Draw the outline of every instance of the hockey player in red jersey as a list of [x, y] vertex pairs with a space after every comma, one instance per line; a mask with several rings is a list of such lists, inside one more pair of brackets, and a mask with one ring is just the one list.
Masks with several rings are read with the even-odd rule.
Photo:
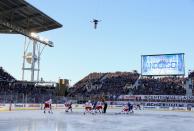
[[53, 113], [52, 110], [52, 99], [47, 100], [49, 101], [45, 101], [44, 106], [44, 113], [46, 113], [46, 109], [48, 109], [48, 113]]

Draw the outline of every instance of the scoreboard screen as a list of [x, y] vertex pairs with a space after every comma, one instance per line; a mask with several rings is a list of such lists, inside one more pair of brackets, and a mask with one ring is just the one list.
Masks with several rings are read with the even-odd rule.
[[141, 74], [145, 76], [157, 76], [174, 75], [183, 75], [185, 74], [184, 57], [184, 53], [180, 53], [178, 54], [169, 54], [151, 55], [142, 55], [141, 58]]

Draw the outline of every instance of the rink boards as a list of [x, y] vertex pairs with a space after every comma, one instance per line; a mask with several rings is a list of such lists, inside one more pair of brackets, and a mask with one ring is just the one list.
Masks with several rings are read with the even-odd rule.
[[[0, 111], [9, 111], [26, 110], [42, 110], [43, 108], [43, 104], [24, 104], [20, 103], [18, 104], [0, 104]], [[151, 110], [168, 111], [188, 111], [188, 108], [186, 107], [173, 107], [167, 106], [163, 107], [157, 106], [142, 106], [140, 107], [144, 110]], [[52, 104], [52, 107], [54, 110], [59, 109], [65, 109], [65, 108], [64, 104]], [[122, 105], [110, 105], [109, 104], [108, 109], [115, 110], [119, 109], [122, 110]], [[79, 109], [84, 110], [84, 104], [74, 104], [72, 105], [73, 109]], [[191, 111], [194, 111], [194, 108], [191, 108]]]

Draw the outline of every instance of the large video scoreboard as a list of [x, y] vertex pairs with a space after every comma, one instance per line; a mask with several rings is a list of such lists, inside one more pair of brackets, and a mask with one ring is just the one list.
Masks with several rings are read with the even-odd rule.
[[178, 53], [176, 54], [169, 54], [151, 55], [142, 55], [141, 58], [141, 74], [144, 76], [157, 76], [174, 75], [184, 75], [185, 73], [184, 57], [184, 53]]

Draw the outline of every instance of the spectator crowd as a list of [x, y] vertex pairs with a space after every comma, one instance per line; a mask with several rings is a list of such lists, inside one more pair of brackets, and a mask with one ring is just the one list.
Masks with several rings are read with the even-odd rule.
[[182, 77], [175, 76], [161, 77], [141, 77], [139, 76], [141, 75], [136, 72], [118, 72], [114, 73], [92, 73], [87, 76], [83, 79], [77, 83], [76, 83], [71, 92], [69, 95], [73, 97], [97, 97], [104, 96], [108, 98], [109, 99], [114, 99], [118, 98], [119, 97], [117, 96], [130, 94], [131, 95], [185, 95], [186, 93], [185, 84], [186, 78]]
[[[160, 77], [156, 78], [152, 77], [140, 77], [140, 74], [135, 71], [133, 72], [126, 72], [104, 73], [92, 73], [87, 76], [78, 82], [72, 87], [68, 90], [68, 97], [79, 98], [92, 98], [96, 99], [97, 98], [104, 97], [110, 100], [115, 100], [121, 95], [125, 95], [129, 94], [134, 95], [186, 95], [185, 84], [186, 78], [182, 77]], [[33, 82], [22, 81], [18, 81], [1, 67], [0, 68], [0, 103], [6, 103], [11, 101], [17, 103], [21, 102], [34, 103], [41, 103], [48, 99], [52, 98], [54, 102], [59, 101], [56, 87], [54, 85], [48, 86], [47, 85], [41, 86]]]
[[131, 90], [132, 91], [134, 95], [184, 95], [186, 94], [186, 90], [184, 86], [185, 84], [186, 79], [182, 77], [167, 77], [155, 78], [151, 78], [147, 77], [149, 78], [142, 78], [138, 80], [138, 85]]
[[136, 81], [139, 77], [139, 74], [135, 72], [118, 72], [114, 73], [92, 73], [87, 76], [83, 79], [74, 85], [72, 90], [69, 96], [76, 97], [82, 96], [83, 97], [99, 97], [103, 96], [108, 98], [111, 99], [116, 99], [119, 95], [123, 94], [127, 94], [129, 89], [127, 88], [130, 87], [136, 82]]
[[0, 103], [7, 103], [11, 102], [20, 103], [41, 103], [51, 98], [56, 98], [56, 89], [53, 84], [53, 86], [40, 86], [35, 83], [36, 82], [18, 81], [8, 73], [1, 67], [0, 68]]

